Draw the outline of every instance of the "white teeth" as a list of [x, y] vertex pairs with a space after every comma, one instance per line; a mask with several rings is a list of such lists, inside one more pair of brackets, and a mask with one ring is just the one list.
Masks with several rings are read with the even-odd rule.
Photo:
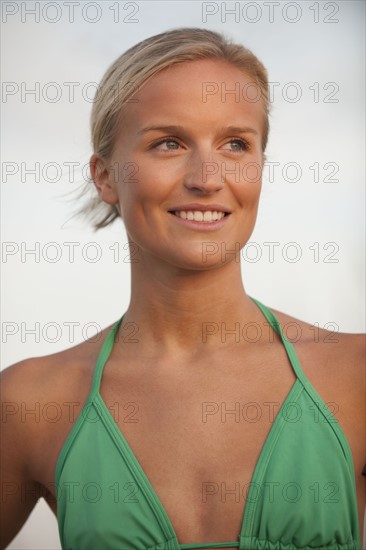
[[225, 212], [209, 211], [174, 211], [175, 215], [184, 219], [199, 221], [209, 222], [216, 221], [221, 219], [225, 216]]

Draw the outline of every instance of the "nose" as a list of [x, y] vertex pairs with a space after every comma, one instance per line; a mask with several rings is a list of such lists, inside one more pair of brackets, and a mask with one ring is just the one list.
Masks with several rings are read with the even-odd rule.
[[224, 188], [224, 181], [222, 177], [220, 163], [215, 160], [210, 150], [202, 150], [196, 149], [187, 159], [186, 170], [184, 180], [184, 184], [186, 188], [192, 191], [196, 190], [202, 193], [212, 193]]

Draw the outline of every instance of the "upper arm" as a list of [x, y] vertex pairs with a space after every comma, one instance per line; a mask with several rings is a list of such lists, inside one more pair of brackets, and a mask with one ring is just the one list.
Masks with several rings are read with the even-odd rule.
[[1, 491], [2, 506], [1, 519], [1, 549], [5, 548], [20, 530], [34, 507], [41, 495], [41, 485], [36, 481], [32, 479], [29, 466], [30, 438], [32, 430], [28, 430], [29, 424], [25, 425], [19, 412], [27, 389], [26, 379], [32, 367], [32, 360], [26, 360], [4, 370], [1, 374]]

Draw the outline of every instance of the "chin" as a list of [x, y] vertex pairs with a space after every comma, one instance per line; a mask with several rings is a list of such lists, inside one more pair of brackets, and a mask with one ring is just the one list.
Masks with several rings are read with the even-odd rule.
[[192, 240], [187, 239], [177, 241], [174, 245], [172, 241], [163, 243], [162, 246], [157, 246], [158, 241], [152, 242], [145, 239], [133, 239], [131, 235], [130, 238], [140, 250], [141, 266], [144, 270], [149, 270], [157, 261], [182, 270], [203, 271], [218, 269], [233, 261], [239, 265], [241, 250], [245, 243], [238, 240], [236, 242], [211, 238]]

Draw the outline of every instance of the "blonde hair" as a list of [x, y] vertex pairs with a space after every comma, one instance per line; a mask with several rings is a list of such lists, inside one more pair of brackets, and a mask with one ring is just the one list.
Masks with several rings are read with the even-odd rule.
[[[108, 69], [100, 82], [93, 105], [91, 115], [91, 134], [93, 151], [108, 160], [112, 154], [116, 132], [122, 106], [127, 103], [136, 91], [153, 76], [166, 67], [179, 63], [207, 58], [216, 58], [225, 60], [251, 77], [259, 88], [264, 114], [264, 127], [262, 143], [263, 154], [267, 144], [269, 129], [269, 115], [270, 107], [267, 71], [264, 66], [252, 52], [241, 44], [232, 42], [221, 33], [199, 28], [177, 28], [150, 37], [138, 43], [120, 55]], [[97, 193], [79, 213], [95, 218], [94, 229], [97, 230], [112, 223], [120, 214], [116, 206], [104, 203]], [[93, 180], [89, 180], [88, 187]]]

